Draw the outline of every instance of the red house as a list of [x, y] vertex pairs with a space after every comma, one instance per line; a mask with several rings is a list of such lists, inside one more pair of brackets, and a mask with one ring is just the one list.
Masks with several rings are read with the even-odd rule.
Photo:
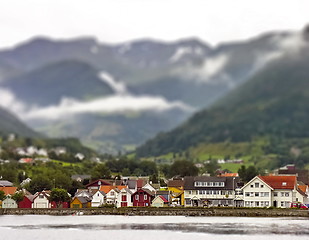
[[133, 206], [144, 207], [151, 206], [151, 203], [154, 197], [154, 193], [153, 193], [147, 189], [138, 189], [133, 195], [132, 193], [132, 198]]
[[35, 196], [33, 195], [25, 195], [23, 199], [23, 200], [18, 203], [18, 208], [32, 208], [32, 206], [33, 200]]

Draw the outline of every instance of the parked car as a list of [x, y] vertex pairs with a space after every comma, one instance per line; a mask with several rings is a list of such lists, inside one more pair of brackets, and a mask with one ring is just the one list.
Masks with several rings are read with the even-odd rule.
[[291, 208], [297, 208], [304, 209], [308, 209], [308, 206], [305, 205], [301, 203], [291, 203]]

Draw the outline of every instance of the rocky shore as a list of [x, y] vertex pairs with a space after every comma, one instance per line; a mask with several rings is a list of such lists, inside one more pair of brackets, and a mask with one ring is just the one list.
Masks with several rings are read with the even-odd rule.
[[118, 215], [141, 216], [222, 216], [229, 217], [227, 216], [242, 217], [309, 217], [309, 210], [289, 209], [280, 209], [236, 208], [235, 209], [229, 208], [140, 208], [130, 207], [128, 208], [98, 208], [76, 209], [0, 209], [0, 215], [59, 215], [57, 216], [66, 215]]

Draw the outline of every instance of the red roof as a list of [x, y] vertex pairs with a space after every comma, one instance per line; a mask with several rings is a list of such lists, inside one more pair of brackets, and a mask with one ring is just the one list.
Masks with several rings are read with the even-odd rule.
[[168, 200], [163, 196], [159, 195], [159, 197], [165, 202], [163, 203], [168, 203]]
[[294, 189], [296, 185], [297, 181], [296, 176], [259, 176], [260, 180], [261, 179], [270, 186], [274, 189]]

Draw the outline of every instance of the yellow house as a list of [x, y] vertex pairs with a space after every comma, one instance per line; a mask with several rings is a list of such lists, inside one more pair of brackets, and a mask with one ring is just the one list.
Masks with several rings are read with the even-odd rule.
[[169, 180], [167, 185], [168, 187], [168, 189], [171, 193], [172, 204], [174, 204], [184, 206], [184, 180]]
[[71, 200], [70, 208], [89, 208], [91, 207], [91, 203], [90, 199], [89, 199], [86, 197], [74, 197], [72, 201]]

